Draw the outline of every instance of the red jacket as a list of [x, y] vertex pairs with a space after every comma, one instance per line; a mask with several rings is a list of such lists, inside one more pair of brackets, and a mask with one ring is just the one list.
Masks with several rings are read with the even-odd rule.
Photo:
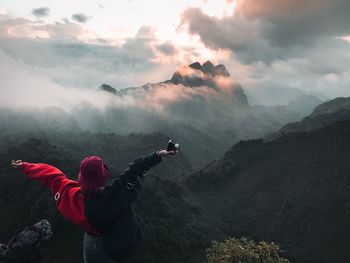
[[56, 202], [56, 207], [64, 217], [75, 224], [80, 226], [89, 233], [100, 236], [100, 233], [95, 229], [94, 229], [88, 221], [85, 213], [84, 196], [78, 183], [78, 182], [68, 179], [63, 172], [56, 168], [50, 165], [41, 163], [36, 164], [24, 162], [21, 169], [27, 176], [33, 179], [40, 181], [50, 188], [55, 198]]

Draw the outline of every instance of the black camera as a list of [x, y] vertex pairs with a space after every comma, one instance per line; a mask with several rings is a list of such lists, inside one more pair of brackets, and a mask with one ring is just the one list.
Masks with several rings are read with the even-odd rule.
[[168, 140], [170, 141], [168, 142], [166, 150], [169, 151], [177, 151], [179, 147], [179, 144], [172, 141], [173, 140]]

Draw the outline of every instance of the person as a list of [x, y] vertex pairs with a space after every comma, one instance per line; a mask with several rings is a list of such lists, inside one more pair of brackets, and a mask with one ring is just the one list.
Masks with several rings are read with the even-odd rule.
[[101, 157], [95, 156], [91, 156], [84, 159], [80, 164], [80, 169], [77, 181], [68, 179], [62, 171], [55, 167], [44, 163], [33, 163], [11, 160], [12, 167], [22, 170], [28, 177], [40, 181], [50, 188], [56, 202], [56, 206], [60, 213], [67, 219], [73, 223], [82, 227], [85, 231], [83, 243], [84, 263], [105, 263], [122, 261], [135, 251], [142, 238], [142, 231], [137, 217], [132, 207], [132, 203], [136, 200], [138, 191], [141, 187], [142, 178], [149, 169], [162, 161], [162, 157], [176, 157], [178, 152], [161, 149], [148, 155], [135, 159], [121, 175], [111, 183], [107, 185], [107, 181], [110, 177], [110, 170]]

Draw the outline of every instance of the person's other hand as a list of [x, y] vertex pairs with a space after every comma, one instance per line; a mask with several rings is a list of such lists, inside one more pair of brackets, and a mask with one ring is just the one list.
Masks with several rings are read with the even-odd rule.
[[164, 157], [175, 158], [177, 156], [178, 152], [177, 150], [172, 151], [168, 151], [163, 149], [163, 150], [158, 151], [157, 155], [160, 157]]
[[11, 162], [11, 166], [14, 168], [18, 169], [18, 168], [22, 167], [23, 163], [21, 160], [12, 160]]

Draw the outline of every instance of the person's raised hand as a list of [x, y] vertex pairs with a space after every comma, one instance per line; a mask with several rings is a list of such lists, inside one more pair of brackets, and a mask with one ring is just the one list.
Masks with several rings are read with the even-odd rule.
[[160, 157], [176, 158], [175, 157], [177, 156], [178, 152], [177, 150], [172, 151], [168, 151], [163, 149], [163, 150], [158, 151], [157, 155]]
[[11, 162], [11, 166], [14, 168], [18, 169], [18, 168], [22, 167], [23, 163], [21, 160], [12, 160]]

